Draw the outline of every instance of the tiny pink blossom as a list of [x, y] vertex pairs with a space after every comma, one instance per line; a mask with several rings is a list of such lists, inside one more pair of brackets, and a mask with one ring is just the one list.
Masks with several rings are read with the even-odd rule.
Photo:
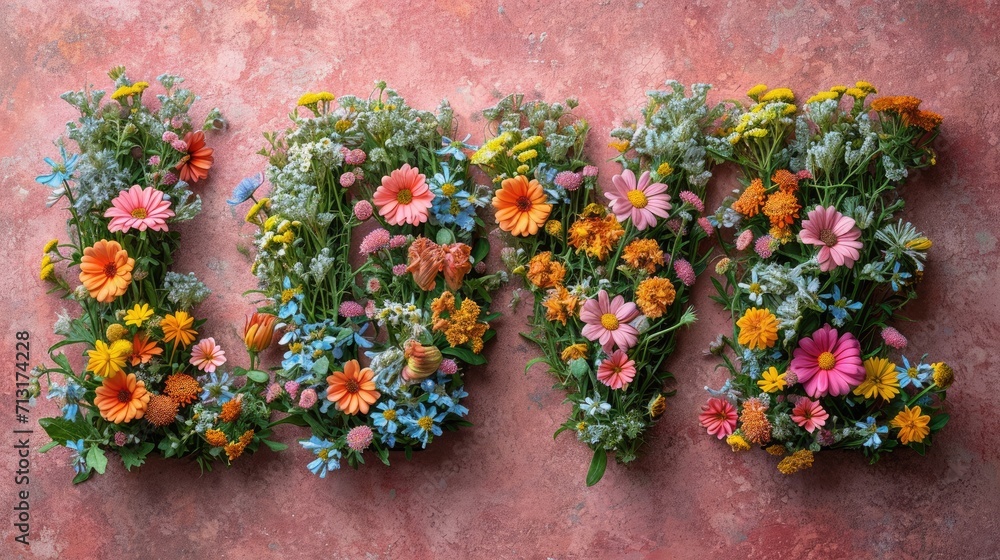
[[340, 315], [346, 318], [355, 318], [364, 315], [364, 309], [360, 304], [355, 301], [345, 301], [340, 304], [339, 311]]
[[394, 235], [390, 240], [389, 244], [391, 249], [397, 249], [405, 247], [410, 241], [410, 238], [406, 235]]
[[693, 207], [699, 212], [704, 212], [704, 204], [700, 197], [696, 194], [690, 191], [685, 191], [679, 192], [679, 198], [684, 202], [691, 205]]
[[709, 220], [705, 217], [699, 217], [697, 221], [699, 226], [708, 236], [712, 236], [715, 231]]
[[376, 312], [376, 306], [374, 300], [369, 300], [365, 307], [365, 312], [366, 316], [370, 319], [374, 319]]
[[150, 157], [148, 161], [149, 165], [154, 167], [159, 165], [160, 161], [161, 161], [159, 156], [154, 155]]
[[128, 438], [127, 434], [121, 431], [117, 431], [114, 435], [114, 440], [115, 444], [121, 447], [127, 444]]
[[166, 131], [162, 134], [161, 138], [163, 142], [170, 143], [172, 144], [174, 141], [178, 140], [178, 135], [171, 131]]
[[365, 236], [360, 245], [360, 252], [364, 255], [369, 255], [381, 250], [388, 248], [390, 243], [391, 235], [388, 230], [382, 228], [378, 228]]
[[318, 399], [315, 389], [309, 388], [303, 390], [300, 396], [298, 406], [304, 409], [308, 409], [315, 405]]
[[285, 383], [284, 388], [289, 396], [293, 400], [297, 398], [300, 386], [296, 381], [290, 380]]
[[398, 276], [402, 276], [406, 273], [407, 269], [407, 264], [397, 264], [392, 267], [392, 271], [393, 275]]
[[736, 250], [742, 251], [746, 249], [750, 245], [753, 240], [753, 233], [749, 229], [743, 231], [738, 237], [736, 241]]
[[177, 182], [178, 178], [176, 175], [171, 172], [167, 172], [163, 177], [162, 183], [167, 186], [173, 185]]
[[349, 165], [359, 165], [363, 164], [366, 160], [366, 154], [363, 150], [359, 149], [353, 149], [345, 155], [345, 162]]
[[571, 171], [562, 171], [556, 175], [554, 180], [555, 184], [562, 187], [568, 191], [575, 191], [581, 186], [583, 178], [582, 174]]
[[358, 452], [362, 452], [369, 447], [373, 440], [373, 430], [367, 425], [360, 425], [351, 429], [346, 436], [346, 442], [351, 449]]
[[796, 177], [799, 181], [807, 180], [810, 179], [814, 179], [811, 173], [808, 169], [804, 169], [797, 172]]
[[691, 264], [685, 259], [677, 259], [673, 264], [674, 271], [680, 281], [686, 286], [692, 286], [695, 282], [696, 278], [696, 274]]
[[265, 400], [268, 404], [272, 402], [279, 397], [280, 397], [283, 392], [281, 385], [273, 381], [266, 390], [265, 395]]
[[199, 369], [208, 373], [214, 373], [216, 369], [227, 361], [223, 349], [217, 344], [213, 337], [209, 337], [201, 340], [192, 349], [192, 355], [190, 359], [190, 363]]
[[755, 241], [755, 251], [762, 259], [766, 259], [772, 256], [774, 248], [774, 238], [769, 235], [764, 235]]
[[898, 350], [904, 349], [907, 345], [907, 340], [905, 336], [901, 334], [898, 330], [892, 327], [884, 327], [881, 332], [881, 336], [887, 345]]
[[582, 173], [583, 177], [596, 177], [599, 171], [597, 167], [592, 165], [588, 165], [583, 168]]
[[438, 370], [446, 375], [453, 375], [457, 373], [458, 369], [457, 363], [452, 359], [444, 359], [441, 363]]
[[187, 152], [188, 148], [188, 144], [182, 140], [178, 139], [171, 142], [171, 146], [178, 152]]
[[342, 187], [347, 188], [351, 187], [355, 182], [356, 178], [354, 173], [349, 171], [342, 174], [339, 179], [339, 183]]
[[381, 290], [381, 283], [379, 279], [375, 277], [368, 279], [366, 287], [368, 292], [374, 294]]
[[354, 214], [361, 222], [368, 220], [373, 214], [374, 209], [371, 203], [366, 200], [361, 200], [356, 203], [353, 209]]

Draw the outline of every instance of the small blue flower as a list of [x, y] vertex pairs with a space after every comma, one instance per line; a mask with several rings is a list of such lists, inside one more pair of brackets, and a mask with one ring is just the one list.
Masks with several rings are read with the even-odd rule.
[[451, 400], [453, 403], [447, 412], [462, 417], [466, 416], [469, 412], [468, 408], [460, 404], [460, 401], [469, 395], [463, 388], [459, 388], [451, 393]]
[[424, 403], [420, 403], [418, 408], [411, 410], [411, 414], [406, 416], [402, 421], [404, 424], [404, 434], [422, 442], [424, 449], [433, 436], [439, 436], [443, 433], [439, 424], [445, 419], [447, 412], [438, 413], [437, 407], [432, 406], [428, 409]]
[[238, 205], [253, 197], [257, 189], [262, 185], [264, 178], [263, 173], [259, 173], [253, 176], [245, 178], [238, 183], [232, 194], [232, 198], [226, 201], [230, 205]]
[[70, 179], [75, 170], [79, 158], [79, 154], [75, 154], [68, 158], [64, 146], [60, 146], [60, 151], [62, 162], [58, 163], [47, 157], [43, 159], [52, 169], [52, 173], [45, 175], [36, 176], [36, 182], [52, 188], [58, 188], [62, 186], [64, 182]]
[[919, 362], [911, 365], [906, 357], [902, 356], [903, 365], [896, 368], [897, 377], [901, 389], [911, 385], [915, 388], [920, 389], [927, 380], [931, 377], [933, 370], [932, 365]]
[[87, 468], [84, 456], [84, 450], [85, 442], [82, 438], [76, 441], [67, 441], [65, 446], [72, 451], [70, 458], [71, 464], [77, 474], [84, 472]]
[[368, 349], [373, 347], [373, 342], [370, 341], [363, 336], [370, 324], [369, 322], [366, 322], [361, 329], [357, 330], [353, 335], [354, 344], [359, 347], [364, 349]]
[[435, 196], [432, 202], [431, 210], [435, 219], [440, 223], [446, 225], [454, 224], [466, 231], [470, 231], [474, 228], [476, 207], [470, 199], [470, 193], [463, 188], [464, 181], [455, 177], [453, 171], [447, 163], [443, 163], [441, 172], [434, 175], [429, 182], [431, 190]]
[[889, 430], [887, 426], [876, 426], [876, 422], [874, 417], [869, 416], [865, 422], [856, 422], [856, 426], [862, 433], [862, 435], [868, 435], [868, 439], [865, 441], [864, 446], [876, 449], [881, 446], [882, 442], [881, 435], [887, 434]]
[[[819, 306], [824, 311], [829, 311], [832, 316], [832, 325], [838, 327], [842, 326], [850, 316], [849, 311], [856, 311], [862, 309], [863, 305], [861, 302], [852, 301], [841, 295], [841, 291], [838, 285], [834, 285], [832, 293], [823, 294], [819, 296]], [[828, 299], [830, 303], [823, 301]]]
[[325, 478], [326, 474], [331, 471], [340, 469], [340, 464], [341, 452], [335, 447], [335, 443], [327, 440], [313, 436], [307, 441], [301, 441], [299, 442], [302, 447], [314, 453], [318, 457], [306, 466], [312, 473], [317, 475], [321, 478]]
[[900, 272], [900, 263], [897, 261], [894, 266], [892, 275], [890, 279], [891, 285], [894, 292], [899, 291], [905, 283], [905, 280], [910, 278], [912, 274], [905, 272]]
[[372, 413], [373, 424], [381, 435], [382, 441], [391, 447], [395, 445], [395, 437], [398, 427], [399, 414], [396, 408], [396, 404], [393, 400], [389, 400], [376, 404], [377, 412]]
[[279, 319], [288, 320], [295, 324], [301, 324], [305, 322], [305, 318], [303, 314], [299, 312], [299, 304], [304, 298], [301, 287], [293, 287], [289, 277], [284, 277], [282, 285], [283, 289], [281, 296], [282, 305], [279, 309], [278, 315]]
[[421, 382], [420, 386], [425, 392], [429, 393], [433, 393], [436, 386], [436, 384], [434, 380], [428, 378]]
[[51, 383], [46, 399], [60, 398], [64, 400], [64, 405], [62, 406], [63, 418], [73, 422], [79, 411], [79, 402], [83, 397], [85, 393], [85, 389], [70, 378], [65, 386], [55, 383]]
[[586, 414], [593, 416], [600, 414], [606, 414], [611, 410], [612, 406], [608, 403], [603, 401], [597, 393], [595, 393], [594, 398], [588, 397], [580, 405], [581, 410]]
[[476, 150], [478, 147], [467, 144], [468, 140], [472, 137], [468, 133], [464, 140], [453, 140], [448, 137], [442, 137], [442, 147], [434, 152], [439, 156], [450, 156], [459, 161], [465, 161], [467, 157], [463, 149]]
[[231, 400], [235, 396], [230, 387], [231, 380], [228, 373], [213, 372], [208, 376], [208, 381], [203, 383], [202, 387], [203, 391], [200, 397], [201, 401], [205, 403], [217, 402], [219, 404], [223, 404]]

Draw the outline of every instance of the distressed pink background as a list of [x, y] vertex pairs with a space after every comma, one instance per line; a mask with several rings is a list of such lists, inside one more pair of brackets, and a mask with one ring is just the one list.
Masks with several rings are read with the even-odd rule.
[[[611, 157], [606, 134], [620, 119], [636, 117], [644, 92], [668, 78], [715, 83], [714, 100], [737, 96], [757, 82], [791, 86], [803, 97], [831, 85], [867, 78], [888, 94], [913, 94], [945, 117], [938, 166], [909, 182], [907, 215], [936, 241], [920, 298], [907, 312], [921, 322], [900, 326], [913, 345], [955, 365], [959, 378], [950, 396], [953, 419], [926, 459], [902, 452], [871, 468], [857, 455], [823, 452], [813, 470], [784, 478], [764, 453], [735, 456], [696, 425], [704, 385], [723, 381], [702, 351], [726, 323], [703, 281], [695, 293], [701, 321], [687, 333], [668, 365], [678, 376], [678, 394], [649, 438], [645, 456], [628, 469], [613, 465], [599, 487], [582, 485], [590, 452], [570, 436], [551, 439], [567, 408], [542, 371], [522, 371], [535, 350], [519, 339], [527, 307], [499, 322], [500, 337], [488, 350], [492, 365], [467, 375], [474, 428], [446, 436], [412, 461], [339, 473], [321, 481], [306, 471], [307, 454], [297, 449], [278, 455], [264, 452], [202, 477], [193, 463], [155, 461], [128, 476], [117, 464], [104, 476], [72, 488], [64, 449], [31, 458], [31, 548], [12, 543], [12, 373], [2, 375], [2, 558], [646, 558], [756, 557], [761, 558], [996, 558], [1000, 454], [996, 434], [997, 266], [998, 101], [996, 75], [1000, 69], [996, 10], [977, 2], [579, 2], [328, 2], [319, 0], [164, 2], [115, 1], [45, 2], [11, 0], [0, 6], [0, 216], [3, 363], [13, 362], [13, 331], [30, 328], [36, 361], [53, 339], [50, 326], [62, 303], [46, 296], [36, 274], [41, 245], [63, 231], [64, 213], [44, 210], [45, 189], [33, 182], [63, 125], [76, 115], [57, 95], [88, 83], [107, 89], [106, 69], [125, 63], [132, 78], [150, 80], [165, 70], [181, 73], [203, 98], [194, 111], [199, 116], [218, 105], [232, 123], [229, 133], [210, 139], [217, 152], [202, 217], [182, 229], [187, 248], [177, 268], [196, 272], [215, 292], [198, 311], [215, 337], [238, 358], [236, 330], [248, 308], [240, 293], [253, 285], [246, 258], [236, 252], [252, 232], [224, 202], [237, 180], [262, 168], [260, 132], [285, 127], [287, 113], [304, 90], [367, 94], [374, 79], [384, 78], [415, 105], [432, 108], [440, 97], [449, 97], [474, 141], [482, 140], [484, 124], [473, 116], [499, 93], [517, 90], [550, 99], [579, 96], [579, 114], [593, 122], [590, 156], [601, 161]], [[734, 185], [721, 177], [713, 183], [717, 196]], [[44, 402], [32, 416], [55, 413], [54, 403]], [[291, 444], [302, 433], [289, 428], [280, 435]]]

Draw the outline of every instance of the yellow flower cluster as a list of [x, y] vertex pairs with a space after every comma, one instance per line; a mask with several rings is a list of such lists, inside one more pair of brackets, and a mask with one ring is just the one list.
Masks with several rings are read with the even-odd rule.
[[149, 87], [149, 82], [141, 81], [131, 85], [124, 85], [116, 89], [116, 91], [112, 93], [111, 98], [114, 100], [119, 100], [123, 98], [135, 95], [141, 95], [143, 91]]
[[298, 101], [298, 106], [315, 106], [321, 102], [328, 102], [334, 100], [333, 94], [324, 91], [322, 92], [307, 92], [300, 97]]
[[447, 340], [452, 347], [468, 343], [474, 353], [478, 354], [483, 349], [484, 343], [482, 338], [489, 327], [488, 323], [479, 322], [480, 308], [471, 298], [465, 298], [459, 308], [455, 308], [455, 297], [452, 292], [446, 291], [432, 302], [431, 308], [433, 312], [433, 328], [435, 332], [443, 331]]

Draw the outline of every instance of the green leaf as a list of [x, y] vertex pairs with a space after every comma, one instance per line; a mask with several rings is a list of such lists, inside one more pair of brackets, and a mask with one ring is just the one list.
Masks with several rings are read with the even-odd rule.
[[83, 482], [87, 480], [91, 475], [93, 471], [89, 467], [87, 469], [80, 473], [75, 476], [73, 480], [73, 484], [78, 484]]
[[450, 230], [446, 228], [442, 228], [437, 231], [436, 238], [436, 243], [439, 245], [445, 245], [449, 244], [454, 243], [456, 239], [454, 233]]
[[473, 353], [471, 350], [459, 347], [448, 347], [441, 350], [442, 354], [452, 356], [460, 359], [469, 365], [474, 366], [482, 365], [487, 363], [486, 358], [482, 355]]
[[933, 421], [930, 423], [929, 427], [932, 432], [937, 431], [941, 429], [947, 424], [951, 417], [947, 414], [941, 414], [934, 417]]
[[43, 446], [37, 451], [40, 453], [45, 453], [53, 448], [58, 446], [60, 445], [59, 443], [55, 441], [51, 441]]
[[[270, 379], [269, 375], [266, 372], [258, 370], [251, 370], [246, 372], [247, 378], [255, 382], [260, 383], [267, 383]], [[322, 359], [326, 359], [325, 357]]]
[[63, 373], [68, 374], [72, 374], [73, 372], [72, 368], [68, 359], [63, 353], [59, 353], [51, 356], [52, 360], [62, 368]]
[[582, 358], [578, 358], [570, 362], [569, 367], [570, 374], [580, 381], [590, 373], [591, 369], [588, 361]]
[[587, 474], [586, 483], [588, 487], [592, 486], [599, 482], [605, 473], [607, 461], [607, 452], [603, 449], [596, 449]]
[[53, 441], [60, 445], [65, 445], [67, 441], [76, 441], [82, 439], [86, 439], [93, 434], [93, 430], [91, 426], [83, 422], [75, 422], [60, 417], [56, 418], [44, 418], [39, 420], [39, 423]]
[[534, 365], [541, 363], [547, 363], [545, 357], [538, 357], [531, 360], [526, 364], [525, 369], [526, 374], [530, 368]]
[[315, 361], [312, 368], [313, 373], [320, 376], [326, 375], [329, 369], [329, 362], [328, 357], [324, 356], [323, 357]]
[[88, 467], [93, 469], [100, 474], [104, 474], [108, 461], [104, 452], [97, 444], [90, 447], [86, 457], [86, 462]]
[[118, 452], [126, 469], [130, 471], [135, 467], [139, 467], [144, 463], [147, 456], [154, 449], [155, 445], [149, 441], [138, 446], [132, 447], [123, 447], [118, 449]]
[[489, 241], [485, 238], [478, 238], [471, 252], [471, 256], [474, 264], [483, 261], [489, 253], [490, 246]]
[[288, 445], [278, 442], [265, 439], [260, 440], [271, 450], [277, 452], [283, 451], [288, 448]]

